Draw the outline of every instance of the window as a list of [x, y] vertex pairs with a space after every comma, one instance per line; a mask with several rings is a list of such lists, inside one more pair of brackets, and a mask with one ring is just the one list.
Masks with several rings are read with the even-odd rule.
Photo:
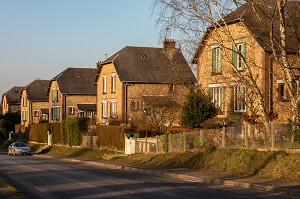
[[246, 90], [245, 86], [240, 84], [241, 85], [236, 85], [234, 88], [234, 111], [237, 112], [245, 112], [246, 110]]
[[103, 94], [106, 94], [107, 92], [107, 86], [106, 75], [104, 75], [102, 76], [103, 88]]
[[114, 93], [116, 92], [116, 74], [112, 74], [111, 77], [111, 92]]
[[278, 92], [278, 99], [281, 101], [289, 101], [289, 94], [285, 83], [283, 82], [285, 81], [282, 81], [278, 80], [277, 82], [278, 90], [277, 88]]
[[212, 50], [212, 73], [221, 73], [222, 71], [222, 51], [220, 47], [213, 47]]
[[34, 115], [35, 117], [39, 117], [39, 111], [37, 109], [35, 112], [34, 110]]
[[51, 92], [51, 97], [53, 103], [55, 100], [55, 89], [52, 89]]
[[59, 89], [56, 89], [56, 101], [59, 102]]
[[138, 100], [131, 100], [130, 107], [131, 111], [137, 111], [138, 109]]
[[224, 111], [224, 86], [222, 85], [209, 85], [209, 95], [212, 101], [215, 105], [218, 108], [222, 111]]
[[74, 111], [75, 107], [73, 106], [69, 106], [68, 109], [68, 115], [74, 115]]
[[169, 87], [169, 91], [171, 92], [175, 92], [175, 85], [174, 84], [170, 84]]
[[23, 112], [23, 120], [25, 123], [28, 119], [28, 112], [29, 111], [25, 110]]
[[232, 63], [237, 70], [243, 70], [244, 68], [245, 62], [244, 64], [244, 59], [246, 59], [246, 43], [244, 42], [242, 43], [238, 43], [234, 44], [232, 49], [236, 49], [232, 51]]
[[51, 118], [54, 122], [54, 120], [59, 120], [60, 118], [60, 107], [51, 107]]
[[102, 101], [102, 118], [107, 118], [108, 112], [107, 101]]
[[116, 118], [117, 116], [117, 102], [115, 101], [111, 101], [111, 118]]

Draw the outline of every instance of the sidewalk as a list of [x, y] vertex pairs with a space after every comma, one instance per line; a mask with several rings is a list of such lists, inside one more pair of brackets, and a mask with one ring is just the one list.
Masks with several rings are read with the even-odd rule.
[[220, 184], [228, 186], [240, 187], [266, 191], [271, 192], [280, 192], [285, 193], [291, 195], [300, 196], [300, 184], [295, 182], [290, 182], [288, 183], [283, 181], [253, 178], [246, 178], [220, 173], [199, 170], [195, 171], [191, 171], [187, 169], [183, 168], [169, 169], [164, 168], [152, 167], [141, 165], [128, 164], [109, 160], [90, 160], [75, 158], [62, 157], [58, 157], [46, 155], [35, 155], [44, 158], [58, 158], [62, 160], [70, 162], [74, 162], [91, 166], [103, 167], [111, 169], [115, 169], [147, 173], [179, 179], [190, 182], [199, 182], [215, 184]]

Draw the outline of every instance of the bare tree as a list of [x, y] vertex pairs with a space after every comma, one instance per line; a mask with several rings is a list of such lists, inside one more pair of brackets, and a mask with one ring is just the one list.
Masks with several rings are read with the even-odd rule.
[[[241, 59], [244, 64], [244, 71], [239, 71], [232, 63], [230, 66], [235, 73], [236, 78], [235, 81], [240, 82], [247, 86], [247, 98], [248, 113], [250, 118], [256, 122], [261, 122], [265, 124], [265, 132], [270, 133], [270, 123], [276, 116], [271, 103], [270, 107], [266, 106], [265, 102], [270, 99], [273, 104], [273, 87], [266, 91], [259, 83], [260, 76], [257, 74], [257, 70], [266, 70], [263, 65], [255, 63], [255, 57], [247, 57], [239, 48], [236, 44], [234, 35], [235, 31], [230, 26], [233, 22], [244, 23], [244, 18], [245, 12], [252, 12], [253, 20], [246, 28], [251, 29], [246, 34], [252, 34], [253, 38], [265, 38], [259, 43], [269, 55], [271, 60], [276, 61], [276, 70], [268, 69], [272, 76], [270, 81], [273, 86], [272, 77], [281, 77], [287, 85], [288, 94], [291, 98], [293, 121], [299, 121], [298, 111], [300, 99], [299, 94], [299, 62], [300, 16], [299, 12], [300, 6], [300, 1], [274, 0], [179, 0], [156, 0], [154, 6], [158, 11], [158, 16], [157, 23], [161, 28], [161, 37], [169, 36], [171, 33], [178, 36], [177, 40], [182, 44], [182, 49], [191, 57], [197, 58], [198, 51], [205, 45], [208, 35], [213, 35], [212, 38], [219, 46], [222, 50], [223, 58], [225, 62], [231, 63], [232, 51]], [[241, 9], [235, 17], [229, 14], [243, 6], [247, 6], [247, 11]], [[223, 81], [232, 82], [232, 77], [221, 76]], [[257, 117], [257, 115], [262, 115], [262, 117]], [[227, 45], [230, 43], [235, 45]], [[253, 31], [258, 34], [253, 34]]]

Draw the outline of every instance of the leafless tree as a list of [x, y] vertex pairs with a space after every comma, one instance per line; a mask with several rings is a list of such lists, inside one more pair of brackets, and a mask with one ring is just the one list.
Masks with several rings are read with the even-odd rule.
[[[235, 44], [233, 31], [229, 26], [231, 22], [225, 16], [243, 5], [247, 5], [251, 9], [255, 16], [256, 25], [259, 30], [267, 39], [263, 44], [272, 59], [278, 63], [279, 71], [273, 72], [274, 76], [281, 76], [287, 85], [287, 89], [291, 100], [293, 117], [293, 121], [299, 121], [298, 111], [300, 102], [299, 87], [299, 75], [300, 26], [300, 16], [299, 12], [300, 6], [300, 1], [297, 0], [291, 5], [295, 7], [290, 9], [288, 0], [155, 0], [154, 7], [158, 14], [157, 24], [161, 27], [161, 38], [170, 37], [172, 34], [177, 36], [177, 40], [180, 42], [185, 53], [190, 58], [194, 57], [199, 47], [199, 41], [205, 40], [206, 34], [213, 32], [215, 42], [218, 43], [224, 53], [223, 60], [230, 62], [230, 57], [229, 53], [234, 52], [243, 60], [245, 69], [242, 73], [232, 65], [231, 66], [237, 75], [239, 81], [246, 85], [251, 91], [247, 98], [251, 115], [256, 121], [258, 112], [262, 115], [260, 122], [265, 123], [265, 132], [270, 133], [270, 123], [274, 118], [276, 114], [265, 106], [265, 99], [272, 96], [267, 96], [258, 81], [258, 77], [256, 71], [264, 68], [250, 59], [245, 57], [236, 45], [228, 46], [225, 42], [230, 42]], [[242, 18], [239, 18], [240, 22], [244, 22]], [[229, 83], [233, 79], [228, 79]], [[257, 35], [252, 36], [257, 38]], [[292, 44], [287, 42], [294, 42]]]

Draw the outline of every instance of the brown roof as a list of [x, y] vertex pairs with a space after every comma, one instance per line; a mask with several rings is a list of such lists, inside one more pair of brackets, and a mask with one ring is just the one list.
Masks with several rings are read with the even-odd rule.
[[172, 98], [168, 96], [142, 96], [142, 99], [145, 106], [158, 107], [172, 107], [177, 108], [175, 107], [180, 107], [180, 104], [178, 103]]
[[[253, 9], [249, 4], [245, 4], [241, 6], [234, 11], [225, 16], [224, 19], [227, 24], [231, 24], [239, 22], [243, 22], [244, 24], [252, 34], [256, 40], [263, 49], [268, 52], [272, 51], [271, 45], [269, 37], [269, 30], [271, 25], [271, 21], [269, 17], [273, 13], [274, 9], [274, 5], [266, 3], [269, 1], [262, 1], [261, 0], [261, 4], [255, 4], [255, 8], [257, 12], [255, 13]], [[300, 1], [288, 1], [285, 9], [287, 26], [286, 29], [286, 52], [293, 54], [298, 53], [300, 49], [300, 11]], [[205, 41], [210, 33], [214, 28], [213, 26], [209, 26], [207, 30], [193, 59], [193, 63], [197, 63], [197, 59], [202, 49], [205, 45]], [[278, 17], [275, 17], [274, 28], [274, 36], [279, 42], [279, 21]], [[218, 22], [222, 25], [222, 22]], [[262, 3], [265, 2], [266, 5]], [[255, 14], [257, 13], [259, 17]]]
[[50, 81], [48, 80], [42, 80], [36, 79], [38, 80], [35, 80], [29, 84], [24, 88], [26, 91], [27, 95], [27, 99], [31, 101], [37, 101], [46, 102], [50, 99], [49, 98], [47, 94], [48, 89]]
[[60, 92], [63, 94], [67, 94], [88, 95], [96, 95], [96, 86], [94, 85], [94, 81], [97, 73], [97, 69], [95, 68], [68, 68], [50, 80], [53, 81], [57, 81], [59, 86]]
[[25, 87], [21, 87], [15, 86], [17, 87], [14, 87], [9, 90], [3, 94], [2, 99], [3, 100], [4, 95], [6, 95], [7, 103], [10, 104], [20, 104], [21, 102], [20, 98], [21, 92], [24, 88]]
[[99, 70], [102, 66], [108, 63], [113, 63], [115, 67], [120, 79], [122, 82], [145, 83], [186, 83], [188, 84], [197, 82], [196, 81], [195, 77], [191, 70], [182, 53], [179, 49], [174, 48], [174, 49], [157, 48], [147, 47], [137, 47], [127, 46], [122, 49], [116, 53], [100, 64]]

